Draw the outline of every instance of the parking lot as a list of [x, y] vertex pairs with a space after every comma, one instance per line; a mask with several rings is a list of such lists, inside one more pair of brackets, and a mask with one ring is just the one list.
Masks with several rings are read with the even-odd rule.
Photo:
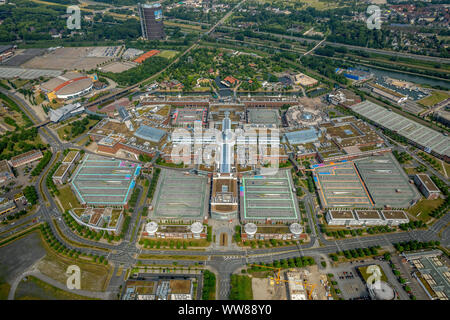
[[[369, 298], [369, 294], [367, 288], [365, 284], [359, 275], [357, 271], [357, 265], [347, 263], [332, 270], [334, 275], [334, 280], [336, 281], [341, 292], [341, 296], [346, 300], [355, 299], [364, 299]], [[364, 264], [366, 263], [360, 263], [358, 266]]]

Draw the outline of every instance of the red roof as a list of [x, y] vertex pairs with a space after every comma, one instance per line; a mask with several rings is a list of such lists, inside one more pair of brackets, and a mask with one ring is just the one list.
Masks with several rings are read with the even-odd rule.
[[151, 50], [143, 54], [134, 60], [134, 62], [139, 63], [141, 63], [147, 59], [161, 52], [158, 50]]
[[234, 84], [237, 80], [238, 82], [238, 80], [231, 76], [228, 76], [223, 80], [229, 82], [230, 84]]

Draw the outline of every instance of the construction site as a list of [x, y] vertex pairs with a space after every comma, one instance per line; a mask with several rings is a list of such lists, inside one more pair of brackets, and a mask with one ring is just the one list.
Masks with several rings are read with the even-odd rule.
[[317, 266], [311, 266], [303, 268], [292, 268], [287, 270], [283, 270], [275, 268], [264, 267], [268, 270], [272, 269], [273, 273], [266, 277], [261, 278], [257, 277], [252, 278], [253, 300], [328, 300], [330, 296], [328, 283], [326, 275], [320, 273]]

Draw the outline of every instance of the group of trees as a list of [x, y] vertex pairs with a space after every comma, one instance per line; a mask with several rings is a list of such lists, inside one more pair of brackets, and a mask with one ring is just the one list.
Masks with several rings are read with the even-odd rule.
[[419, 220], [415, 220], [417, 221], [411, 221], [408, 223], [400, 224], [399, 227], [401, 230], [406, 231], [409, 229], [423, 228], [427, 226], [426, 225], [423, 221]]
[[401, 151], [400, 154], [397, 150], [393, 150], [392, 152], [395, 157], [399, 163], [403, 164], [407, 162], [412, 160], [413, 159], [411, 155], [410, 155], [406, 152], [405, 151]]
[[203, 269], [203, 283], [202, 300], [214, 300], [215, 296], [216, 284], [216, 278], [215, 274], [210, 271], [205, 269], [204, 271]]
[[147, 195], [147, 198], [153, 198], [154, 193], [156, 189], [157, 184], [161, 170], [160, 168], [155, 168], [153, 173], [152, 180], [151, 180]]
[[400, 252], [409, 251], [419, 250], [421, 249], [434, 248], [440, 245], [439, 241], [420, 242], [417, 240], [411, 240], [411, 241], [395, 243], [394, 246], [396, 250]]
[[251, 264], [247, 266], [247, 270], [249, 273], [253, 272], [268, 271], [272, 271], [271, 267], [272, 268], [279, 268], [284, 269], [297, 267], [298, 268], [309, 266], [316, 264], [314, 258], [308, 256], [299, 257], [286, 259], [275, 260], [269, 263], [260, 262], [256, 264]]
[[340, 255], [347, 259], [358, 258], [373, 256], [378, 254], [378, 249], [380, 249], [380, 246], [371, 246], [373, 247], [363, 248], [359, 248], [347, 250], [340, 251], [336, 253], [332, 253], [328, 256], [334, 261], [338, 261]]
[[348, 82], [347, 78], [341, 74], [338, 74], [334, 71], [339, 67], [345, 67], [348, 65], [345, 63], [324, 57], [310, 56], [303, 56], [301, 59], [302, 64], [309, 68], [314, 70], [326, 77], [334, 80], [339, 83], [346, 85]]
[[140, 189], [139, 188], [135, 188], [133, 191], [132, 195], [131, 195], [129, 200], [128, 203], [130, 207], [130, 212], [132, 212], [136, 204], [138, 197], [140, 193]]
[[41, 143], [37, 143], [36, 140], [38, 133], [37, 128], [33, 128], [27, 129], [22, 128], [18, 131], [13, 132], [9, 131], [5, 132], [0, 140], [0, 160], [9, 159], [15, 156], [34, 149], [43, 149], [46, 147]]
[[44, 153], [44, 154], [37, 166], [31, 171], [31, 176], [38, 176], [47, 165], [50, 161], [52, 157], [52, 152], [48, 150]]
[[[47, 221], [46, 222], [39, 227], [44, 238], [44, 239], [53, 250], [59, 253], [67, 256], [73, 258], [78, 259], [80, 255], [83, 256], [88, 256], [80, 251], [74, 249], [70, 249], [64, 244], [56, 238]], [[93, 262], [106, 265], [108, 264], [108, 260], [104, 256], [100, 256], [91, 254], [88, 255], [91, 257]]]
[[58, 161], [50, 170], [46, 178], [46, 182], [47, 188], [51, 190], [52, 194], [57, 195], [59, 195], [59, 191], [56, 186], [52, 179], [53, 175], [59, 167], [61, 165], [61, 161]]
[[26, 186], [23, 191], [25, 197], [30, 204], [34, 205], [37, 203], [38, 199], [38, 195], [36, 190], [34, 186], [30, 185], [28, 186]]

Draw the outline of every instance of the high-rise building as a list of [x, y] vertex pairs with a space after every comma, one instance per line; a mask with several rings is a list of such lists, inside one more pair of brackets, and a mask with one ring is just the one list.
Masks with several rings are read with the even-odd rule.
[[138, 9], [140, 18], [142, 34], [143, 38], [148, 40], [163, 39], [165, 38], [165, 34], [164, 29], [162, 11], [162, 7], [160, 3], [146, 4], [142, 4], [138, 3]]

